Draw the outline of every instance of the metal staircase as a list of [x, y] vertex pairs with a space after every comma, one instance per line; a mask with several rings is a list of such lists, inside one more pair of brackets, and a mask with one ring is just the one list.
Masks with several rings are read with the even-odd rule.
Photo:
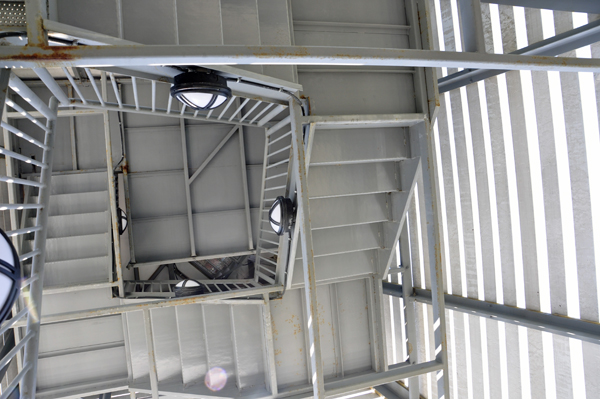
[[61, 288], [70, 287], [71, 292], [75, 290], [73, 286], [79, 284], [80, 291], [102, 283], [107, 287], [112, 286], [112, 256], [110, 236], [110, 225], [106, 171], [89, 173], [66, 173], [53, 176], [53, 182], [48, 210], [49, 214], [48, 224], [46, 266], [44, 286], [46, 292], [61, 293]]

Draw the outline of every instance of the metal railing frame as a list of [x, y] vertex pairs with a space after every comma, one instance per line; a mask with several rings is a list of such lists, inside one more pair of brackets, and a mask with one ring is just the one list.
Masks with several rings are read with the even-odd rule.
[[[31, 258], [31, 271], [22, 283], [20, 299], [25, 301], [26, 306], [20, 310], [13, 308], [13, 317], [0, 327], [0, 334], [16, 326], [18, 322], [26, 317], [26, 326], [24, 338], [15, 340], [16, 346], [0, 360], [0, 364], [7, 365], [23, 350], [22, 367], [17, 375], [8, 385], [0, 397], [4, 399], [10, 396], [14, 389], [20, 388], [22, 398], [34, 398], [35, 394], [38, 350], [44, 274], [46, 237], [48, 220], [48, 205], [49, 201], [55, 131], [55, 124], [57, 116], [58, 101], [55, 97], [51, 98], [48, 106], [18, 78], [11, 74], [11, 69], [0, 70], [0, 88], [4, 94], [1, 99], [0, 109], [3, 110], [5, 104], [16, 111], [27, 114], [28, 119], [36, 126], [43, 130], [45, 138], [43, 144], [3, 121], [2, 126], [7, 131], [40, 147], [43, 151], [42, 163], [5, 148], [0, 149], [0, 153], [15, 160], [41, 167], [41, 174], [39, 182], [16, 178], [18, 174], [8, 170], [8, 176], [1, 176], [0, 180], [9, 184], [39, 187], [39, 193], [35, 204], [19, 203], [16, 197], [11, 197], [8, 204], [0, 204], [0, 210], [11, 212], [15, 210], [24, 212], [29, 209], [37, 209], [35, 226], [28, 228], [14, 228], [6, 233], [10, 236], [22, 238], [24, 234], [34, 233], [33, 250], [25, 254], [19, 244], [17, 249], [21, 262]], [[47, 118], [46, 123], [32, 117], [22, 108], [6, 97], [8, 87], [10, 87], [26, 101]], [[9, 143], [4, 145], [10, 147]]]

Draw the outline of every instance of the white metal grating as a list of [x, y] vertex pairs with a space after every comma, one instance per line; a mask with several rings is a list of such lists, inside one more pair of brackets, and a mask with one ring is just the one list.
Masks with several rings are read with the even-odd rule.
[[[594, 171], [600, 170], [597, 157], [600, 147], [598, 123], [598, 74], [514, 71], [440, 95], [440, 112], [434, 128], [442, 219], [442, 253], [445, 275], [446, 293], [595, 322], [599, 320], [599, 278], [597, 257], [600, 251], [600, 193]], [[599, 389], [600, 347], [594, 344], [447, 309], [450, 374], [450, 398], [595, 397]], [[487, 53], [507, 53], [593, 21], [598, 16], [496, 5], [482, 3], [482, 15]], [[441, 50], [462, 52], [457, 1], [435, 1], [431, 2], [435, 36]], [[424, 227], [416, 202], [409, 213], [408, 224], [411, 240], [410, 252], [414, 268], [414, 287], [430, 288], [430, 277], [427, 271], [420, 231]], [[431, 357], [434, 350], [429, 324], [422, 321], [432, 316], [429, 306], [419, 304], [416, 311], [420, 321], [420, 356]], [[596, 57], [600, 56], [600, 45], [596, 44], [575, 51], [565, 56]], [[428, 397], [437, 397], [434, 380], [421, 376], [421, 393]], [[457, 69], [438, 69], [439, 77], [455, 73]], [[395, 297], [391, 310], [404, 305]], [[393, 319], [397, 330], [401, 321]]]
[[2, 1], [0, 4], [0, 26], [11, 27], [22, 27], [26, 26], [26, 15], [25, 6], [24, 2], [20, 2]]

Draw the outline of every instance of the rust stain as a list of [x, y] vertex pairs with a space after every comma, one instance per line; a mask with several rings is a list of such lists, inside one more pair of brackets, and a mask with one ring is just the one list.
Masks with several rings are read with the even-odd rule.
[[[42, 51], [31, 54], [21, 52], [12, 58], [22, 61], [70, 61], [80, 58], [71, 52], [79, 47], [75, 46], [29, 46], [29, 48], [33, 47], [41, 50]], [[99, 46], [85, 46], [88, 47], [101, 47]]]

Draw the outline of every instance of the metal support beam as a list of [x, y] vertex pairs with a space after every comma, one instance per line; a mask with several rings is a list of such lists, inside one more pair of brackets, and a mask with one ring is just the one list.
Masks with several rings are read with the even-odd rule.
[[46, 31], [44, 29], [43, 22], [47, 15], [46, 0], [25, 0], [27, 31], [28, 46], [48, 46], [48, 39]]
[[190, 186], [192, 180], [189, 176], [189, 169], [187, 151], [187, 141], [186, 134], [185, 121], [182, 117], [180, 120], [180, 128], [182, 148], [183, 169], [185, 189], [187, 212], [188, 226], [190, 245], [191, 257], [196, 256], [196, 249], [194, 228], [193, 223]]
[[[211, 303], [227, 299], [252, 297], [270, 293], [281, 292], [284, 288], [279, 285], [274, 286], [268, 286], [208, 294], [198, 296], [137, 303], [100, 308], [96, 309], [47, 315], [42, 316], [41, 323], [44, 324], [58, 323], [68, 321], [107, 316], [148, 309], [160, 308], [191, 304]], [[20, 321], [11, 325], [12, 328], [22, 327], [26, 324]], [[8, 325], [7, 321], [1, 326]]]
[[482, 17], [480, 0], [459, 0], [461, 37], [462, 36], [464, 44], [464, 51], [485, 53], [485, 43], [483, 31]]
[[203, 170], [210, 162], [233, 135], [240, 126], [236, 124], [213, 150], [208, 156], [205, 160], [198, 168], [189, 179], [189, 184], [191, 184], [195, 179]]
[[159, 399], [158, 386], [158, 381], [156, 361], [153, 336], [151, 316], [151, 311], [148, 309], [143, 310], [143, 314], [145, 333], [148, 355], [149, 369], [150, 381], [152, 393], [152, 399]]
[[401, 230], [405, 222], [406, 215], [408, 211], [417, 181], [422, 172], [421, 167], [421, 161], [418, 157], [405, 160], [399, 162], [400, 187], [401, 191], [390, 195], [390, 203], [392, 215], [392, 222], [383, 222], [383, 248], [379, 250], [379, 275], [382, 279], [386, 279], [394, 258], [396, 245], [400, 237]]
[[[446, 307], [453, 310], [483, 317], [490, 318], [510, 324], [521, 326], [570, 338], [574, 338], [591, 343], [600, 344], [600, 323], [587, 321], [531, 310], [514, 307], [507, 305], [488, 302], [453, 295], [445, 294]], [[431, 291], [424, 289], [415, 288], [410, 296], [412, 300], [423, 303], [431, 304]], [[403, 296], [402, 286], [390, 283], [384, 283], [384, 294], [396, 296]]]
[[263, 352], [265, 368], [265, 385], [273, 397], [278, 394], [274, 348], [271, 313], [269, 295], [263, 295], [265, 304], [261, 306], [261, 310], [263, 321], [261, 325], [263, 332], [264, 342], [263, 340], [264, 350]]
[[[416, 321], [417, 320], [414, 303], [409, 303], [408, 298], [408, 293], [404, 293], [403, 298], [406, 326], [406, 335], [407, 341], [405, 344], [408, 356], [407, 362], [414, 365], [417, 361], [418, 347], [419, 343], [417, 338]], [[412, 270], [409, 238], [407, 225], [405, 224], [402, 229], [400, 237], [400, 261], [403, 266], [403, 271], [401, 277], [402, 284], [406, 287], [413, 287], [412, 276]], [[419, 382], [417, 377], [413, 377], [408, 380], [409, 399], [419, 399]]]
[[[109, 207], [111, 215], [111, 220], [115, 265], [117, 277], [118, 291], [120, 297], [124, 297], [124, 292], [120, 244], [119, 223], [117, 210], [116, 195], [115, 177], [113, 169], [112, 143], [111, 136], [109, 111], [105, 111], [103, 114], [105, 141], [106, 161], [107, 165], [107, 175], [109, 199]], [[102, 97], [106, 100], [107, 92], [106, 72], [102, 72], [101, 86], [102, 92]], [[112, 271], [111, 274], [111, 283], [112, 281]]]
[[309, 352], [311, 357], [311, 372], [314, 397], [320, 399], [325, 397], [324, 379], [320, 339], [315, 264], [314, 264], [312, 235], [310, 219], [309, 198], [302, 124], [300, 118], [302, 113], [299, 105], [292, 100], [289, 104], [291, 118], [293, 158], [295, 165], [293, 172], [297, 183], [297, 206], [301, 213], [300, 219], [295, 222], [300, 229], [304, 277], [304, 287], [306, 295], [306, 303], [308, 316], [307, 327], [309, 332], [310, 344]]
[[[600, 41], [600, 19], [585, 25], [533, 44], [511, 53], [517, 55], [529, 55], [554, 56], [568, 52]], [[465, 69], [465, 70], [449, 75], [438, 80], [439, 93], [442, 93], [507, 72], [507, 70], [473, 69]], [[572, 2], [564, 2], [569, 5]]]
[[432, 292], [433, 292], [432, 309], [434, 344], [436, 361], [442, 365], [442, 369], [436, 376], [438, 398], [447, 398], [449, 394], [449, 381], [445, 313], [443, 283], [443, 267], [441, 258], [440, 239], [439, 203], [440, 199], [434, 182], [438, 181], [437, 176], [438, 171], [435, 167], [436, 154], [433, 139], [432, 125], [428, 122], [411, 127], [411, 153], [421, 155], [422, 183], [418, 185], [419, 195], [423, 202], [420, 208], [425, 217], [425, 241], [427, 245], [425, 249], [428, 253]]
[[0, 46], [0, 67], [14, 68], [24, 68], [58, 66], [113, 65], [126, 66], [132, 65], [209, 64], [246, 64], [267, 65], [296, 64], [317, 65], [327, 64], [342, 65], [435, 67], [521, 70], [524, 69], [548, 71], [553, 70], [564, 72], [600, 72], [600, 59], [591, 59], [560, 57], [545, 57], [509, 54], [487, 54], [409, 49], [309, 46], [187, 45], [183, 46], [162, 45], [72, 46], [46, 48], [13, 46]]
[[571, 0], [567, 1], [563, 0], [481, 0], [484, 2], [489, 3], [493, 3], [501, 5], [517, 6], [531, 8], [540, 8], [560, 11], [577, 12], [600, 14], [600, 3], [596, 0]]
[[243, 127], [239, 125], [238, 132], [239, 139], [240, 157], [241, 171], [243, 194], [244, 198], [245, 210], [246, 223], [248, 238], [248, 249], [250, 250], [254, 249], [252, 228], [249, 195], [247, 173], [246, 157], [245, 153], [244, 134]]

